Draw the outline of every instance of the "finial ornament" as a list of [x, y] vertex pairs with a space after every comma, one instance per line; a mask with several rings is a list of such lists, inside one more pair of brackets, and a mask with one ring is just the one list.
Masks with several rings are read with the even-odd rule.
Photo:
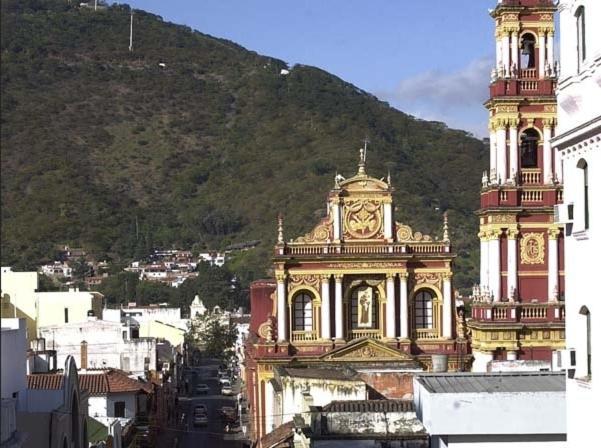
[[443, 242], [447, 243], [450, 242], [448, 228], [448, 213], [449, 212], [445, 211], [443, 217]]
[[387, 181], [387, 183], [390, 187], [391, 185], [391, 177], [390, 170], [388, 170]]
[[282, 245], [284, 244], [283, 227], [283, 216], [280, 212], [277, 219], [278, 221], [278, 229], [277, 227], [278, 234], [277, 239], [277, 243]]
[[360, 154], [360, 158], [358, 168], [358, 175], [365, 175], [366, 173], [365, 169], [366, 163], [367, 143], [368, 145], [369, 139], [365, 136], [364, 142], [364, 146], [359, 150]]

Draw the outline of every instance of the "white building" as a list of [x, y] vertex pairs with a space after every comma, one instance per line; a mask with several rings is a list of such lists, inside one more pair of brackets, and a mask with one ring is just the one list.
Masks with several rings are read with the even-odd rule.
[[549, 448], [566, 446], [565, 378], [563, 373], [499, 373], [493, 374], [477, 373], [421, 374], [414, 376], [414, 401], [417, 415], [430, 435], [432, 448], [453, 448], [457, 447], [500, 448]]
[[29, 341], [38, 337], [37, 328], [41, 326], [56, 325], [63, 323], [70, 323], [85, 322], [91, 314], [102, 319], [103, 295], [97, 292], [83, 291], [73, 288], [68, 291], [54, 292], [37, 292], [38, 286], [38, 272], [15, 272], [9, 267], [2, 267], [1, 275], [2, 317], [22, 317], [27, 319], [27, 334]]
[[560, 0], [560, 21], [561, 73], [557, 89], [558, 115], [557, 135], [552, 142], [563, 163], [564, 205], [557, 207], [556, 220], [565, 226], [566, 338], [566, 348], [562, 361], [567, 370], [567, 393], [568, 445], [572, 447], [589, 446], [599, 420], [596, 411], [601, 400], [601, 389], [594, 385], [592, 372], [601, 372], [601, 357], [598, 343], [601, 339], [601, 328], [591, 323], [601, 315], [601, 307], [595, 291], [599, 267], [597, 261], [601, 243], [601, 206], [601, 60], [601, 3], [597, 0]]
[[196, 295], [193, 301], [190, 306], [190, 318], [193, 318], [197, 316], [202, 316], [205, 314], [207, 310], [204, 304], [198, 295]]
[[275, 371], [275, 376], [265, 384], [265, 411], [266, 433], [270, 432], [283, 424], [292, 420], [295, 414], [299, 414], [306, 418], [306, 424], [310, 423], [309, 406], [324, 406], [334, 401], [365, 400], [367, 396], [366, 386], [357, 373], [350, 369], [316, 368], [298, 368], [278, 367]]
[[41, 266], [41, 273], [50, 277], [68, 278], [72, 278], [72, 268], [67, 264], [63, 262], [55, 261], [54, 263]]
[[222, 267], [225, 263], [225, 254], [213, 252], [208, 252], [204, 253], [199, 253], [199, 262], [205, 262], [210, 264], [210, 265]]
[[[1, 319], [1, 331], [0, 335], [1, 349], [0, 353], [1, 357], [1, 416], [0, 421], [1, 427], [0, 446], [21, 447], [26, 439], [27, 435], [17, 430], [17, 411], [26, 407], [27, 397], [27, 387], [25, 371], [25, 355], [27, 347], [26, 330], [26, 319]], [[18, 359], [23, 359], [22, 368], [8, 368], [5, 366], [12, 365]]]
[[82, 369], [95, 368], [116, 368], [129, 372], [133, 375], [143, 376], [146, 371], [156, 369], [156, 338], [132, 338], [130, 327], [123, 325], [119, 322], [102, 321], [92, 318], [86, 322], [39, 327], [40, 336], [46, 340], [46, 348], [56, 350], [58, 364], [62, 365], [68, 356], [72, 356], [77, 360]]

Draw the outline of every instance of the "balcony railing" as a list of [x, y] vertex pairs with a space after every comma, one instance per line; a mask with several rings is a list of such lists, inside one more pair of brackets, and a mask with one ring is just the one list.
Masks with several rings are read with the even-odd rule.
[[309, 342], [316, 341], [318, 340], [318, 336], [316, 331], [292, 331], [292, 341], [295, 342]]
[[518, 322], [552, 322], [563, 323], [565, 319], [565, 308], [563, 302], [533, 303], [503, 302], [490, 302], [474, 301], [472, 309], [472, 319], [476, 321], [517, 323]]
[[380, 255], [391, 254], [420, 253], [424, 254], [431, 253], [445, 253], [450, 251], [449, 244], [439, 241], [419, 241], [421, 242], [366, 244], [346, 243], [336, 244], [331, 243], [319, 244], [311, 244], [291, 243], [286, 245], [283, 249], [280, 255], [309, 256], [315, 256], [329, 254], [352, 255]]
[[538, 78], [538, 73], [536, 68], [532, 68], [530, 69], [521, 69], [520, 72], [520, 78], [525, 79], [534, 79]]
[[543, 191], [539, 190], [522, 190], [521, 192], [521, 196], [520, 198], [522, 202], [542, 202], [543, 200]]
[[358, 339], [366, 337], [373, 339], [381, 339], [382, 337], [380, 330], [376, 329], [353, 329], [355, 330], [351, 330], [350, 338], [351, 340]]
[[435, 329], [415, 329], [414, 332], [414, 338], [417, 339], [437, 339], [439, 336], [438, 331]]
[[521, 180], [521, 184], [526, 185], [541, 185], [541, 170], [537, 168], [533, 169], [522, 169], [520, 173]]

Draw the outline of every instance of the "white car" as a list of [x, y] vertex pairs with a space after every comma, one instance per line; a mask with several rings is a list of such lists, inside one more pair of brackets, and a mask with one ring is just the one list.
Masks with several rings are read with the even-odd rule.
[[225, 385], [226, 384], [231, 385], [231, 382], [229, 377], [225, 376], [220, 376], [219, 379], [219, 381], [221, 385]]
[[206, 413], [202, 413], [194, 415], [193, 421], [193, 425], [196, 426], [207, 426], [208, 424], [208, 417]]
[[233, 393], [231, 385], [227, 384], [229, 385], [223, 385], [221, 389], [221, 394], [224, 395], [229, 396], [233, 395]]

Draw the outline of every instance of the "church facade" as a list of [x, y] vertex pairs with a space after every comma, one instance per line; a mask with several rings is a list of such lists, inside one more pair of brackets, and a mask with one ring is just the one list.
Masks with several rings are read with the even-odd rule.
[[[468, 348], [461, 325], [457, 323], [452, 284], [452, 267], [454, 259], [445, 215], [441, 238], [432, 238], [393, 220], [393, 188], [390, 181], [367, 176], [363, 151], [357, 174], [347, 180], [338, 175], [327, 199], [327, 215], [307, 235], [285, 242], [282, 217], [278, 222], [278, 238], [273, 257], [274, 279], [254, 282], [251, 287], [251, 337], [247, 345], [246, 382], [252, 417], [254, 438], [259, 439], [274, 428], [265, 423], [274, 421], [270, 416], [278, 412], [271, 405], [277, 401], [273, 387], [274, 370], [284, 367], [306, 367], [349, 366], [359, 373], [372, 369], [402, 371], [430, 370], [442, 354], [450, 370], [462, 370], [469, 367]], [[294, 416], [285, 416], [277, 422], [283, 424]]]
[[490, 98], [485, 105], [489, 112], [490, 146], [490, 168], [482, 177], [481, 206], [477, 213], [480, 221], [480, 284], [474, 290], [474, 302], [470, 324], [475, 371], [485, 371], [490, 360], [534, 360], [551, 361], [552, 353], [564, 347], [564, 273], [563, 228], [554, 222], [554, 206], [563, 202], [562, 162], [550, 144], [555, 131], [557, 106], [555, 92], [559, 68], [554, 55], [554, 15], [557, 7], [551, 0], [500, 0], [491, 15], [495, 22], [497, 65], [491, 73]]

